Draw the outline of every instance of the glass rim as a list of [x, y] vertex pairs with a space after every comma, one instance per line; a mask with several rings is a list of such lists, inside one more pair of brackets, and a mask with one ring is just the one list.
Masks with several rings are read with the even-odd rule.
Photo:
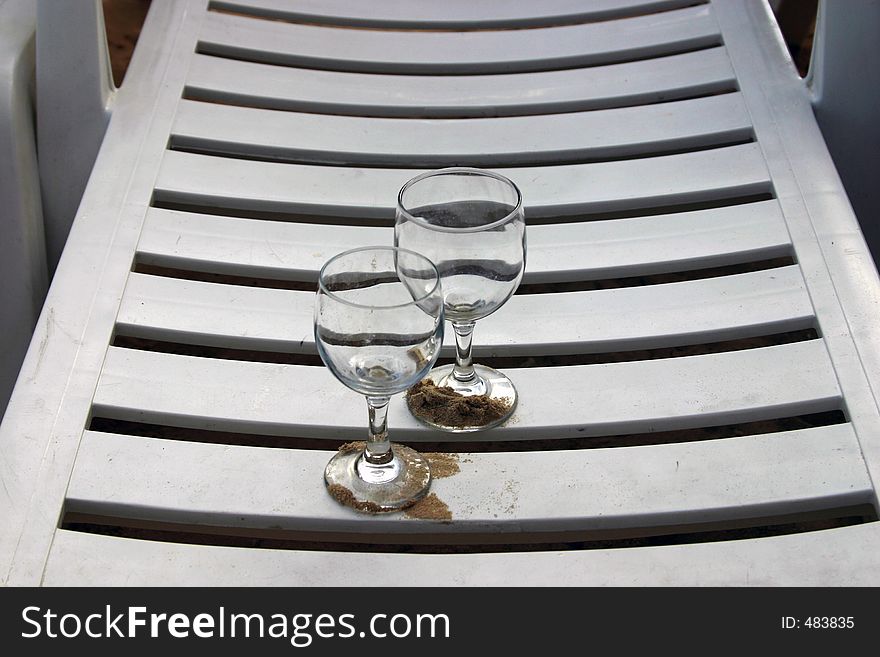
[[[319, 291], [338, 302], [349, 306], [361, 308], [389, 309], [400, 308], [419, 304], [438, 291], [441, 281], [439, 271], [434, 263], [425, 255], [409, 249], [392, 246], [366, 246], [346, 250], [331, 257], [322, 265], [318, 275], [318, 283]], [[335, 293], [327, 289], [324, 283], [324, 273], [328, 266], [335, 261], [351, 254], [366, 251], [390, 251], [410, 254], [422, 259], [428, 264], [435, 277], [434, 285], [423, 295], [406, 303], [385, 305], [365, 304], [355, 302], [342, 298]]]
[[[412, 178], [403, 185], [399, 191], [397, 199], [397, 210], [407, 218], [424, 227], [441, 232], [460, 233], [472, 233], [484, 231], [505, 224], [522, 210], [522, 194], [518, 186], [507, 177], [493, 171], [470, 167], [449, 167], [425, 172]], [[508, 185], [514, 190], [517, 200], [515, 207], [504, 217], [484, 226], [462, 228], [446, 227], [433, 225], [414, 215], [406, 208], [403, 202], [403, 196], [410, 187], [429, 178], [438, 177], [447, 175], [469, 175], [493, 178]]]

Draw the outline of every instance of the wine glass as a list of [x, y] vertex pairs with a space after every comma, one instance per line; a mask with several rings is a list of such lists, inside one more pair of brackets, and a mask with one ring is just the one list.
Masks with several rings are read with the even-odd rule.
[[325, 484], [336, 499], [360, 510], [377, 512], [401, 509], [414, 503], [426, 494], [430, 485], [430, 469], [426, 459], [410, 447], [390, 443], [387, 432], [387, 411], [390, 397], [409, 388], [426, 374], [436, 361], [443, 339], [443, 307], [439, 274], [431, 261], [416, 252], [390, 247], [367, 247], [344, 252], [330, 259], [321, 269], [314, 318], [315, 339], [320, 356], [335, 377], [348, 387], [366, 396], [369, 416], [369, 436], [364, 448], [352, 446], [341, 448], [325, 468]]
[[456, 363], [433, 369], [426, 378], [441, 388], [448, 388], [465, 397], [484, 395], [502, 410], [493, 418], [452, 421], [426, 417], [408, 400], [411, 412], [424, 423], [446, 431], [463, 432], [490, 428], [503, 422], [511, 415], [517, 402], [517, 391], [507, 376], [487, 366], [471, 363], [472, 338], [476, 320], [487, 316], [502, 306], [518, 288], [524, 272], [526, 248], [526, 228], [520, 190], [510, 179], [493, 172], [471, 168], [448, 168], [422, 174], [407, 182], [399, 192], [396, 211], [395, 246], [412, 249], [424, 254], [435, 263], [440, 274], [446, 318], [451, 321], [456, 341]]

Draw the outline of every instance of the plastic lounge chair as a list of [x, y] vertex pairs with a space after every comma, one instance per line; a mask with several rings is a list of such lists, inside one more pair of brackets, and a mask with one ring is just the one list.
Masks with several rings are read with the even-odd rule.
[[[493, 3], [448, 2], [325, 2], [154, 2], [115, 108], [0, 433], [3, 483], [0, 571], [6, 584], [473, 585], [863, 585], [880, 583], [880, 528], [876, 514], [880, 461], [878, 275], [812, 113], [810, 102], [764, 2], [612, 0]], [[432, 484], [451, 519], [359, 514], [334, 502], [321, 485], [322, 468], [340, 442], [364, 437], [363, 401], [335, 381], [316, 356], [311, 321], [316, 271], [329, 256], [351, 246], [390, 242], [396, 190], [417, 171], [451, 164], [497, 167], [522, 186], [530, 228], [527, 274], [520, 294], [478, 326], [477, 357], [508, 371], [522, 395], [515, 417], [499, 429], [456, 441], [419, 425], [396, 398], [389, 422], [395, 440], [460, 455], [460, 472]]]

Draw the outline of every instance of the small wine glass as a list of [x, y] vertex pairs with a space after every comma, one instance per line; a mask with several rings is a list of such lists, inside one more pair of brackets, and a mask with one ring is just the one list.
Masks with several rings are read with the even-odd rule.
[[439, 273], [431, 261], [416, 252], [390, 247], [367, 247], [344, 252], [330, 259], [321, 269], [314, 318], [315, 339], [320, 356], [335, 377], [349, 388], [366, 396], [369, 415], [369, 436], [364, 448], [352, 446], [340, 449], [325, 468], [325, 484], [335, 498], [360, 510], [378, 512], [405, 508], [426, 495], [430, 485], [430, 470], [427, 460], [414, 449], [388, 441], [387, 414], [390, 397], [409, 388], [424, 376], [435, 363], [442, 344], [444, 322]]
[[524, 274], [526, 251], [526, 227], [520, 190], [510, 179], [493, 172], [471, 168], [448, 168], [422, 174], [409, 181], [400, 190], [396, 207], [395, 246], [411, 249], [424, 254], [436, 264], [441, 277], [446, 318], [452, 322], [456, 341], [456, 363], [431, 370], [426, 378], [439, 387], [447, 387], [464, 396], [484, 395], [500, 404], [504, 412], [491, 419], [459, 425], [424, 417], [410, 403], [410, 411], [424, 423], [446, 431], [461, 432], [485, 429], [501, 424], [512, 414], [517, 402], [517, 391], [508, 377], [489, 367], [473, 363], [471, 355], [473, 331], [477, 320], [487, 316], [502, 306], [518, 288]]

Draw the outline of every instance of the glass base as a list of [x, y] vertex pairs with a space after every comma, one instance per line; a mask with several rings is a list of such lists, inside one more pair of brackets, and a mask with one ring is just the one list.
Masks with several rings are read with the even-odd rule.
[[393, 442], [391, 446], [394, 458], [389, 464], [372, 466], [362, 458], [364, 451], [362, 443], [340, 450], [326, 466], [324, 478], [328, 491], [337, 501], [360, 511], [377, 513], [404, 509], [422, 499], [428, 492], [431, 480], [430, 469], [427, 459], [411, 448]]
[[453, 375], [453, 365], [442, 366], [431, 370], [425, 378], [439, 387], [449, 387], [465, 397], [482, 395], [486, 395], [493, 408], [502, 410], [488, 415], [487, 419], [478, 422], [474, 417], [455, 418], [447, 421], [438, 417], [428, 417], [412, 405], [410, 397], [406, 396], [410, 412], [421, 422], [434, 428], [453, 433], [463, 433], [484, 430], [500, 425], [512, 415], [517, 405], [518, 397], [515, 387], [507, 376], [487, 366], [475, 364], [474, 369], [478, 377], [472, 382], [459, 382]]

